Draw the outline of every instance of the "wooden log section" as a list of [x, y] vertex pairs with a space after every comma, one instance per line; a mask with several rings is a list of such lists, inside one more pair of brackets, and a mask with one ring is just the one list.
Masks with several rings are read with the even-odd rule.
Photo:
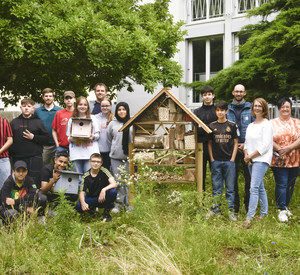
[[139, 148], [148, 149], [153, 148], [160, 149], [164, 148], [164, 140], [163, 135], [151, 135], [153, 136], [145, 135], [136, 135], [134, 138], [134, 144], [135, 148]]

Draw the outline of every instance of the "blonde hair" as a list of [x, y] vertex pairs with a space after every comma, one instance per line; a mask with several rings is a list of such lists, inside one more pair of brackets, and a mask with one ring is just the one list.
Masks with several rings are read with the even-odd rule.
[[[106, 124], [108, 125], [113, 119], [115, 116], [111, 111], [110, 109], [108, 116], [108, 119]], [[101, 105], [103, 101], [108, 101], [111, 106], [112, 104], [111, 99], [107, 97], [104, 97], [101, 102], [100, 105], [100, 109], [101, 107]]]

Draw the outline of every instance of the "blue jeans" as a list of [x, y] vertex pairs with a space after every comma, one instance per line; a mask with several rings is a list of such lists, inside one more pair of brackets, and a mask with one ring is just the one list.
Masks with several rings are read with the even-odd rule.
[[3, 184], [4, 183], [11, 173], [11, 167], [9, 158], [8, 157], [6, 158], [0, 158], [0, 189], [2, 188]]
[[220, 212], [221, 199], [221, 195], [223, 191], [223, 182], [225, 179], [226, 195], [226, 199], [228, 203], [228, 209], [232, 212], [234, 212], [234, 200], [235, 194], [234, 190], [235, 176], [235, 163], [230, 161], [222, 161], [214, 160], [211, 164], [211, 174], [213, 186], [213, 190], [214, 204], [212, 208], [213, 212]]
[[[111, 209], [114, 207], [114, 203], [116, 199], [117, 193], [118, 192], [114, 189], [109, 189], [111, 190], [106, 191], [106, 197], [104, 202], [100, 203], [98, 201], [98, 196], [96, 197], [85, 197], [85, 202], [89, 205], [89, 209], [95, 209], [96, 207], [101, 208], [107, 209]], [[84, 212], [81, 207], [81, 205], [80, 200], [76, 205], [74, 209], [77, 211], [81, 213]]]
[[261, 214], [262, 217], [268, 214], [268, 201], [266, 191], [264, 185], [263, 179], [265, 174], [267, 171], [269, 166], [267, 163], [263, 162], [254, 162], [252, 166], [249, 166], [249, 169], [251, 176], [250, 197], [249, 206], [247, 217], [247, 219], [251, 219], [254, 217], [258, 203], [258, 201], [260, 202]]
[[293, 193], [295, 182], [299, 172], [299, 167], [287, 168], [275, 167], [271, 167], [271, 168], [273, 172], [276, 184], [275, 193], [276, 204], [279, 210], [285, 210], [289, 204]]

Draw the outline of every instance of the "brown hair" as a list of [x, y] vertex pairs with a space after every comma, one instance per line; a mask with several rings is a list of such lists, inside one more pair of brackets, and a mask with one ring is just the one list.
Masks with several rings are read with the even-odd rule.
[[31, 104], [33, 107], [35, 103], [34, 100], [33, 100], [30, 98], [25, 98], [21, 100], [21, 105]]
[[97, 153], [93, 153], [90, 157], [90, 161], [92, 158], [96, 158], [101, 159], [102, 163], [103, 162], [103, 158], [102, 158], [101, 154]]
[[54, 97], [55, 94], [54, 91], [50, 88], [45, 88], [42, 92], [43, 97], [46, 93], [52, 93]]
[[[106, 124], [108, 125], [113, 119], [115, 116], [111, 111], [111, 109], [108, 115], [108, 119]], [[100, 104], [100, 108], [101, 108], [101, 104], [103, 101], [107, 101], [111, 104], [109, 105], [112, 105], [111, 99], [107, 97], [104, 97]]]
[[82, 101], [80, 100], [85, 100], [87, 104], [87, 108], [88, 106], [86, 113], [86, 118], [91, 118], [89, 103], [87, 99], [88, 98], [83, 97], [85, 96], [82, 96], [78, 97], [75, 103], [75, 107], [73, 112], [72, 117], [79, 117], [79, 113], [77, 109], [78, 104]]
[[268, 103], [264, 100], [266, 99], [260, 98], [256, 98], [253, 102], [251, 112], [252, 117], [256, 118], [254, 111], [254, 105], [255, 101], [259, 102], [261, 104], [262, 108], [263, 118], [268, 118], [269, 112]]
[[95, 91], [97, 86], [101, 86], [105, 87], [105, 91], [108, 92], [107, 86], [103, 83], [97, 83], [94, 87], [94, 89]]

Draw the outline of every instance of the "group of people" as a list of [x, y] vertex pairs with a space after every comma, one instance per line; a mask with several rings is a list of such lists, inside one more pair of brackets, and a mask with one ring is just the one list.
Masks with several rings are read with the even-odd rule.
[[225, 181], [226, 195], [230, 219], [236, 222], [237, 218], [235, 214], [239, 212], [240, 201], [238, 187], [239, 164], [243, 167], [245, 186], [245, 192], [244, 203], [247, 216], [244, 226], [248, 229], [252, 224], [259, 201], [261, 213], [256, 219], [261, 219], [268, 214], [268, 200], [263, 179], [270, 165], [273, 172], [275, 181], [275, 197], [277, 206], [279, 210], [278, 220], [285, 223], [292, 214], [288, 208], [293, 192], [296, 179], [299, 173], [300, 151], [300, 120], [291, 116], [292, 102], [287, 96], [278, 101], [279, 118], [269, 120], [269, 110], [267, 102], [262, 98], [256, 98], [252, 103], [245, 101], [246, 91], [243, 85], [237, 84], [232, 91], [234, 98], [229, 106], [225, 101], [220, 101], [214, 104], [213, 100], [215, 96], [211, 86], [205, 86], [200, 90], [204, 105], [193, 112], [212, 129], [212, 134], [206, 134], [202, 128], [198, 128], [198, 142], [203, 142], [203, 186], [205, 191], [206, 165], [210, 164], [214, 200], [212, 210], [208, 215], [221, 214], [221, 195]]
[[[129, 193], [127, 184], [117, 185], [116, 179], [123, 178], [119, 168], [124, 165], [128, 169], [128, 145], [131, 140], [131, 131], [119, 132], [120, 127], [130, 119], [130, 111], [127, 103], [121, 102], [114, 106], [107, 94], [107, 86], [103, 83], [96, 83], [95, 88], [96, 100], [89, 103], [85, 97], [80, 96], [76, 99], [74, 91], [65, 91], [64, 96], [65, 109], [54, 104], [55, 94], [52, 89], [47, 88], [42, 91], [42, 97], [44, 104], [40, 107], [34, 108], [35, 101], [27, 97], [21, 100], [21, 114], [10, 122], [4, 118], [0, 118], [0, 203], [0, 215], [3, 220], [10, 221], [22, 210], [29, 212], [33, 211], [33, 207], [37, 207], [42, 215], [48, 201], [55, 207], [58, 195], [54, 191], [55, 184], [61, 177], [61, 171], [68, 168], [70, 160], [73, 164], [73, 170], [80, 175], [80, 188], [79, 195], [65, 193], [66, 198], [74, 203], [80, 198], [75, 208], [78, 212], [93, 211], [97, 208], [104, 208], [102, 217], [105, 222], [111, 221], [110, 210], [117, 214], [121, 209], [129, 210]], [[77, 137], [72, 135], [72, 121], [76, 119], [88, 119], [91, 124], [91, 132], [89, 137]], [[115, 108], [115, 114], [111, 110]]]
[[[0, 214], [3, 219], [12, 219], [21, 210], [32, 212], [35, 204], [42, 214], [47, 202], [55, 202], [58, 196], [54, 191], [55, 184], [60, 179], [62, 170], [66, 170], [70, 160], [73, 164], [73, 169], [82, 175], [79, 194], [64, 194], [68, 200], [75, 202], [79, 199], [75, 207], [79, 213], [104, 207], [103, 221], [111, 221], [110, 211], [117, 214], [121, 209], [129, 210], [129, 196], [128, 185], [116, 183], [123, 175], [119, 172], [122, 165], [128, 172], [128, 146], [132, 139], [131, 129], [122, 132], [118, 130], [131, 118], [128, 103], [121, 102], [114, 106], [107, 95], [107, 86], [99, 82], [95, 86], [96, 101], [90, 102], [82, 95], [76, 99], [74, 91], [65, 91], [64, 96], [65, 109], [54, 105], [54, 91], [48, 87], [42, 91], [43, 105], [35, 109], [33, 100], [27, 97], [21, 101], [21, 115], [10, 122], [0, 116]], [[248, 215], [244, 225], [249, 229], [260, 201], [261, 215], [256, 218], [261, 219], [268, 214], [268, 200], [263, 179], [270, 164], [276, 181], [275, 193], [277, 206], [280, 211], [278, 217], [280, 221], [286, 222], [291, 214], [288, 207], [299, 171], [300, 141], [300, 120], [291, 117], [292, 103], [289, 98], [281, 98], [278, 103], [279, 117], [268, 121], [269, 111], [267, 102], [262, 98], [256, 98], [253, 103], [245, 101], [246, 91], [243, 85], [237, 84], [232, 91], [234, 99], [229, 105], [223, 100], [214, 104], [214, 92], [212, 87], [204, 86], [201, 90], [203, 105], [193, 112], [212, 129], [212, 134], [206, 134], [202, 128], [198, 127], [198, 142], [203, 143], [203, 190], [205, 185], [207, 162], [210, 166], [214, 199], [210, 214], [221, 214], [221, 195], [225, 184], [230, 219], [236, 222], [240, 206], [238, 185], [239, 165], [243, 168], [245, 183], [245, 191], [244, 204]], [[74, 119], [88, 119], [91, 124], [91, 132], [87, 138], [72, 136], [72, 128]]]

